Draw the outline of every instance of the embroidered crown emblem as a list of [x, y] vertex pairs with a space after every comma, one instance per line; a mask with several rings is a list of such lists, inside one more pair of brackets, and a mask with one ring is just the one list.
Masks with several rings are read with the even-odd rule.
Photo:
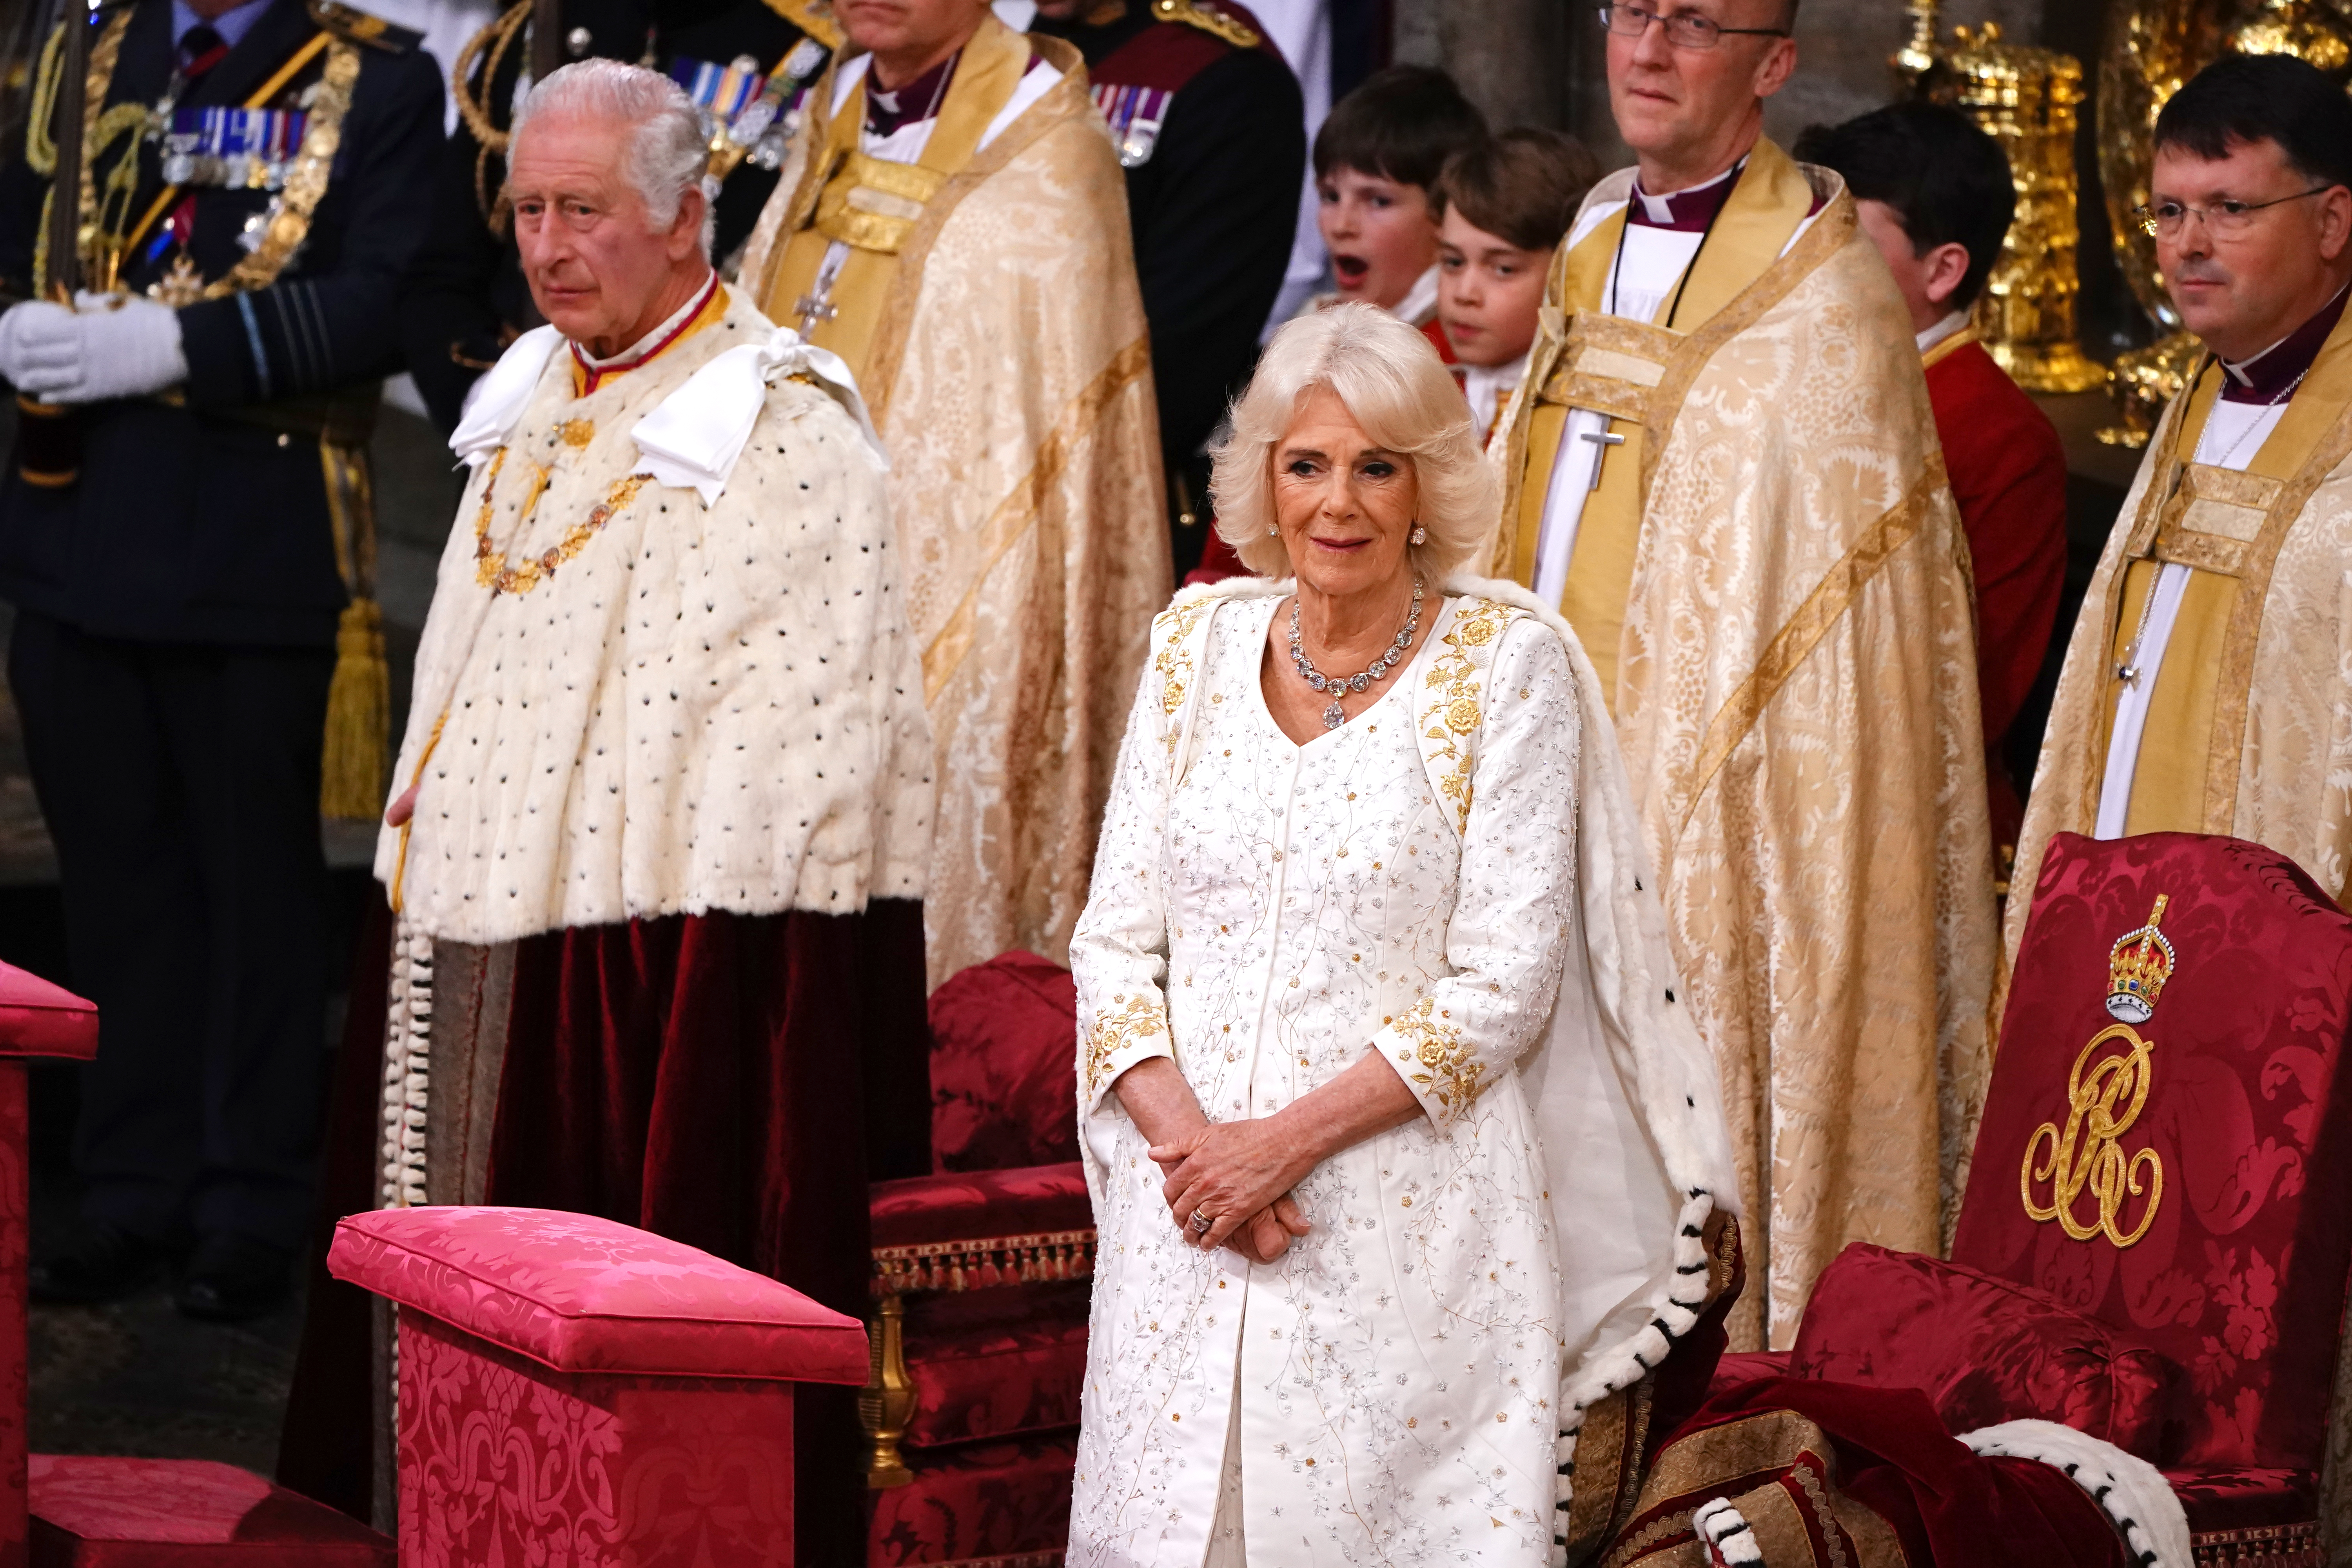
[[2158, 927], [2169, 898], [2159, 894], [2146, 925], [2120, 937], [2110, 949], [2111, 988], [2105, 1007], [2118, 1021], [2135, 1025], [2147, 1022], [2174, 968], [2176, 958], [2173, 946]]

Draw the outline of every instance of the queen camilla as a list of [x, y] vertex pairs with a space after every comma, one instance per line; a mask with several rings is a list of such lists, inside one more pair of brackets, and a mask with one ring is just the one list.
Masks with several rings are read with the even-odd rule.
[[1714, 1068], [1680, 1008], [1615, 742], [1590, 667], [1565, 625], [1513, 585], [1447, 577], [1494, 526], [1498, 499], [1461, 395], [1424, 339], [1390, 315], [1351, 303], [1290, 322], [1275, 336], [1215, 459], [1217, 524], [1257, 576], [1186, 592], [1157, 619], [1071, 956], [1078, 990], [1077, 1109], [1100, 1237], [1069, 1557], [1079, 1564], [1544, 1563], [1570, 1525], [1566, 1461], [1587, 1408], [1645, 1377], [1718, 1290], [1732, 1180]]

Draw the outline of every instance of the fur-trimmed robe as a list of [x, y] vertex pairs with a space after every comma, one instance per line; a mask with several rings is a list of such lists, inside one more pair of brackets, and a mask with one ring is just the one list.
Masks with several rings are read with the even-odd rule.
[[[1101, 1235], [1073, 1525], [1072, 1564], [1199, 1563], [1215, 1514], [1232, 1390], [1240, 1385], [1248, 1545], [1263, 1560], [1541, 1563], [1562, 1527], [1568, 1467], [1587, 1412], [1641, 1383], [1699, 1322], [1737, 1251], [1730, 1153], [1712, 1060], [1687, 1016], [1628, 788], [1593, 673], [1565, 624], [1512, 584], [1455, 578], [1422, 652], [1344, 737], [1379, 764], [1360, 786], [1381, 797], [1334, 805], [1348, 831], [1324, 868], [1320, 815], [1272, 845], [1253, 836], [1268, 805], [1243, 768], [1249, 714], [1264, 717], [1255, 647], [1219, 663], [1210, 648], [1221, 616], [1263, 619], [1288, 585], [1249, 577], [1185, 592], [1155, 623], [1153, 657], [1133, 707], [1088, 908], [1072, 948], [1079, 1000], [1078, 1111]], [[1172, 1055], [1213, 1117], [1266, 1111], [1356, 1060], [1370, 1038], [1423, 1100], [1427, 1118], [1337, 1155], [1299, 1189], [1317, 1228], [1276, 1266], [1250, 1268], [1181, 1245], [1113, 1083], [1140, 1059]], [[1304, 862], [1254, 920], [1240, 910], [1285, 857]], [[1402, 772], [1393, 738], [1370, 731], [1408, 719]], [[1287, 815], [1320, 808], [1303, 792]]]

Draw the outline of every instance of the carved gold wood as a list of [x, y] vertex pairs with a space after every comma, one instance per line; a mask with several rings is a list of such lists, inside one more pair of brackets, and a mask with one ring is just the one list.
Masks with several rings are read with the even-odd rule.
[[2163, 282], [2152, 238], [2131, 219], [2130, 211], [2148, 200], [2155, 120], [2174, 91], [2223, 51], [2294, 54], [2342, 80], [2352, 74], [2352, 0], [2110, 0], [2098, 80], [2097, 138], [2099, 165], [2116, 254], [2127, 285], [2144, 310], [2170, 333], [2154, 345], [2121, 356], [2111, 372], [2107, 389], [2122, 417], [2121, 426], [2098, 432], [2103, 442], [2134, 447], [2144, 446], [2165, 403], [2179, 393], [2185, 373], [2196, 359], [2198, 342], [2184, 331]]
[[2070, 56], [2007, 42], [1997, 23], [1955, 29], [1949, 45], [1936, 42], [1937, 0], [1911, 0], [1912, 37], [1891, 62], [1913, 92], [1959, 107], [2000, 143], [2010, 163], [2018, 204], [2001, 254], [1973, 311], [1973, 325], [1995, 358], [2025, 390], [2047, 393], [2081, 392], [2102, 384], [2105, 372], [2084, 354], [2076, 341], [2078, 182], [2073, 154], [2078, 107], [2084, 100], [2082, 67]]

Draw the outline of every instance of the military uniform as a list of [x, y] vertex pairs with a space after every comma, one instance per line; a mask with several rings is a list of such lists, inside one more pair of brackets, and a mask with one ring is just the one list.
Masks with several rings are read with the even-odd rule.
[[[520, 266], [501, 190], [506, 175], [504, 155], [518, 82], [527, 69], [532, 4], [521, 0], [467, 46], [454, 75], [461, 118], [437, 175], [431, 230], [403, 295], [403, 332], [409, 368], [434, 417], [446, 432], [457, 424], [466, 393], [519, 332], [540, 323]], [[643, 0], [562, 0], [565, 58], [602, 57], [656, 63], [740, 142], [712, 167], [724, 180], [717, 206], [714, 258], [724, 258], [741, 244], [774, 186], [783, 147], [783, 114], [768, 122], [753, 109], [764, 96], [790, 101], [822, 72], [842, 36], [820, 0], [748, 0], [649, 5]]]
[[[382, 645], [366, 593], [371, 552], [364, 445], [382, 376], [398, 366], [393, 307], [442, 142], [439, 75], [411, 36], [324, 0], [263, 0], [209, 24], [169, 0], [138, 0], [92, 16], [85, 116], [84, 283], [163, 301], [118, 309], [176, 326], [185, 380], [78, 408], [79, 478], [29, 484], [14, 459], [0, 484], [0, 593], [17, 608], [8, 667], [37, 793], [58, 852], [74, 979], [101, 1007], [104, 1048], [86, 1079], [76, 1159], [88, 1185], [85, 1215], [152, 1242], [233, 1236], [289, 1254], [303, 1240], [315, 1159], [324, 1006], [326, 890], [320, 840], [322, 734], [341, 631], [382, 742]], [[54, 176], [30, 150], [0, 171], [0, 285], [18, 300], [44, 291], [43, 214]], [[381, 772], [361, 796], [380, 810]]]
[[1076, 44], [1126, 168], [1135, 256], [1150, 332], [1163, 455], [1171, 472], [1171, 515], [1179, 577], [1198, 561], [1206, 531], [1206, 462], [1201, 452], [1255, 363], [1257, 338], [1280, 289], [1293, 242], [1306, 151], [1301, 88], [1253, 16], [1229, 0], [1111, 0], [1068, 22], [1039, 18], [1032, 28]]

